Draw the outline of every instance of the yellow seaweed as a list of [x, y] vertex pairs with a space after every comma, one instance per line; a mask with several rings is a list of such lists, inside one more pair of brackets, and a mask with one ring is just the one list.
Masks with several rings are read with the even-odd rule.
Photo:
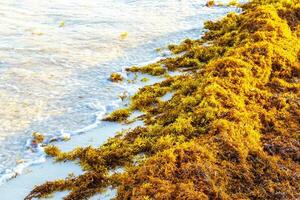
[[112, 73], [110, 76], [110, 81], [114, 82], [118, 82], [123, 81], [123, 78], [121, 74], [117, 73]]
[[[142, 88], [132, 99], [129, 110], [137, 109], [145, 112], [144, 119], [146, 125], [115, 136], [98, 148], [78, 148], [70, 152], [62, 152], [55, 147], [48, 147], [46, 151], [49, 155], [55, 156], [59, 161], [78, 160], [85, 171], [83, 175], [46, 183], [33, 189], [26, 199], [43, 197], [56, 191], [67, 190], [72, 191], [63, 199], [85, 199], [103, 191], [107, 186], [113, 186], [118, 190], [115, 199], [250, 199], [298, 199], [300, 191], [299, 161], [300, 135], [300, 43], [299, 33], [300, 11], [300, 0], [254, 0], [241, 6], [244, 12], [239, 15], [231, 13], [217, 22], [207, 22], [205, 25], [208, 30], [200, 40], [189, 40], [179, 45], [171, 46], [175, 53], [183, 53], [173, 58], [167, 58], [149, 66], [128, 70], [135, 72], [144, 72], [157, 75], [155, 68], [173, 70], [180, 70], [185, 67], [194, 69], [179, 76], [165, 78], [163, 82]], [[172, 90], [173, 96], [169, 101], [160, 101], [159, 97]], [[109, 174], [109, 170], [124, 166], [124, 172]], [[127, 115], [125, 110], [120, 110], [121, 115], [115, 113], [116, 119]], [[142, 155], [142, 159], [137, 158]]]

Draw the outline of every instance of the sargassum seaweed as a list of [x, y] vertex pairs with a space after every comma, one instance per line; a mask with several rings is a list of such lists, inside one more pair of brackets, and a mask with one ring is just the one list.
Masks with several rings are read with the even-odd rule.
[[[231, 13], [217, 22], [206, 22], [205, 26], [208, 30], [204, 36], [197, 40], [186, 40], [182, 44], [169, 47], [178, 56], [165, 59], [141, 69], [135, 68], [128, 71], [149, 73], [153, 75], [160, 75], [169, 70], [185, 70], [182, 75], [167, 78], [160, 83], [144, 87], [133, 97], [129, 107], [112, 115], [111, 120], [122, 121], [134, 110], [140, 110], [144, 112], [145, 125], [115, 136], [99, 147], [78, 148], [70, 152], [61, 152], [57, 147], [49, 146], [45, 151], [50, 155], [56, 157], [57, 161], [78, 161], [85, 171], [82, 175], [45, 183], [34, 188], [25, 200], [47, 196], [56, 191], [70, 190], [64, 200], [85, 199], [102, 192], [110, 185], [117, 190], [116, 199], [188, 199], [192, 200], [203, 199], [299, 199], [300, 189], [300, 63], [300, 0], [254, 0], [241, 6], [244, 11], [240, 14]], [[170, 100], [162, 101], [158, 98], [169, 92], [174, 94]], [[123, 167], [124, 171], [111, 174], [109, 171], [118, 167]]]

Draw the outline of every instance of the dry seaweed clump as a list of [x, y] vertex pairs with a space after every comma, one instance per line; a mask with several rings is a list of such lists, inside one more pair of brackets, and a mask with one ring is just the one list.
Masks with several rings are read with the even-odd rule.
[[[70, 152], [62, 152], [51, 146], [47, 151], [59, 161], [78, 161], [85, 171], [83, 175], [45, 183], [33, 189], [26, 199], [40, 198], [56, 191], [67, 190], [71, 192], [63, 199], [86, 199], [110, 186], [117, 189], [116, 199], [242, 199], [300, 199], [300, 63], [299, 12], [300, 4], [298, 0], [255, 0], [242, 6], [244, 11], [241, 15], [230, 14], [218, 22], [206, 22], [207, 33], [200, 39], [179, 45], [176, 49], [183, 52], [177, 57], [160, 61], [167, 69], [179, 70], [183, 67], [182, 60], [194, 60], [199, 62], [190, 72], [174, 77], [170, 77], [160, 83], [142, 88], [132, 99], [129, 109], [138, 109], [144, 112], [145, 125], [117, 135], [98, 148], [78, 148]], [[159, 97], [172, 90], [173, 96], [169, 101], [160, 101]], [[118, 167], [123, 167], [124, 171], [112, 173], [108, 172]]]

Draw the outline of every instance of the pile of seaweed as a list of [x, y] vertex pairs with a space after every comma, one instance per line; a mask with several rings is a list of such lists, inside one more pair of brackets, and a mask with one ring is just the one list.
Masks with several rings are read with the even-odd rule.
[[[77, 160], [86, 172], [79, 176], [70, 176], [63, 180], [48, 182], [33, 189], [26, 199], [46, 196], [56, 191], [67, 190], [71, 192], [64, 199], [84, 199], [104, 191], [107, 187], [112, 186], [117, 189], [116, 199], [291, 199], [300, 199], [300, 61], [300, 0], [254, 0], [241, 6], [244, 11], [240, 14], [229, 14], [221, 20], [216, 22], [209, 21], [204, 25], [208, 30], [202, 38], [197, 40], [186, 40], [182, 44], [169, 46], [177, 57], [168, 58], [147, 66], [131, 68], [127, 71], [142, 72], [158, 76], [173, 70], [180, 70], [185, 72], [177, 76], [170, 76], [160, 83], [144, 87], [133, 97], [130, 107], [112, 113], [108, 120], [123, 121], [136, 109], [144, 112], [143, 118], [145, 125], [117, 135], [98, 148], [79, 148], [66, 153], [50, 145], [45, 151], [50, 155], [55, 156], [58, 161]], [[164, 101], [159, 98], [170, 91], [174, 94], [170, 100]], [[124, 168], [122, 172], [111, 173], [112, 170], [120, 167]]]

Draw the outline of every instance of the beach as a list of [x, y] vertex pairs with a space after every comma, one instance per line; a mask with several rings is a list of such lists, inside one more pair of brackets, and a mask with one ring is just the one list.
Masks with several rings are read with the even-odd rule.
[[[125, 72], [125, 68], [134, 65], [141, 66], [169, 56], [170, 52], [166, 47], [172, 43], [176, 44], [187, 38], [199, 38], [205, 31], [202, 26], [206, 20], [216, 20], [230, 12], [239, 12], [238, 8], [225, 6], [207, 7], [205, 1], [179, 1], [172, 0], [163, 2], [157, 1], [152, 2], [144, 1], [103, 1], [96, 3], [92, 1], [79, 1], [75, 3], [70, 1], [35, 2], [31, 1], [20, 3], [0, 3], [0, 14], [4, 16], [0, 26], [4, 28], [1, 33], [4, 37], [0, 38], [0, 60], [1, 86], [0, 105], [1, 109], [0, 158], [0, 177], [1, 183], [0, 190], [4, 195], [0, 199], [23, 199], [35, 185], [41, 184], [47, 180], [53, 180], [66, 177], [70, 172], [79, 175], [83, 171], [75, 164], [57, 164], [43, 152], [43, 148], [31, 149], [32, 133], [39, 132], [46, 137], [45, 143], [55, 144], [66, 151], [78, 147], [103, 144], [109, 137], [113, 137], [116, 131], [128, 127], [115, 123], [101, 122], [102, 118], [117, 108], [126, 106], [130, 101], [119, 98], [124, 94], [130, 96], [137, 92], [140, 87], [162, 81], [165, 77], [155, 78], [146, 75], [147, 81], [142, 81], [143, 74], [137, 80], [133, 74]], [[125, 81], [118, 83], [109, 82], [109, 77], [112, 72], [117, 72], [125, 76]], [[61, 199], [61, 196], [54, 196], [53, 199]]]
[[[90, 200], [111, 199], [120, 200], [129, 199], [138, 200], [279, 199], [299, 199], [300, 189], [300, 145], [299, 141], [300, 123], [300, 0], [200, 1], [183, 0], [151, 1], [134, 1], [122, 0], [97, 2], [91, 1], [85, 2], [55, 1], [37, 2], [30, 6], [36, 12], [28, 12], [28, 2], [20, 4], [9, 3], [0, 5], [0, 13], [5, 17], [3, 35], [11, 36], [13, 40], [0, 39], [1, 71], [0, 80], [2, 84], [0, 100], [1, 113], [0, 154], [0, 186], [1, 200], [21, 199], [28, 200], [39, 199]], [[40, 30], [26, 28], [34, 22]], [[12, 16], [13, 11], [17, 13], [16, 18]], [[48, 33], [40, 28], [47, 27]]]

